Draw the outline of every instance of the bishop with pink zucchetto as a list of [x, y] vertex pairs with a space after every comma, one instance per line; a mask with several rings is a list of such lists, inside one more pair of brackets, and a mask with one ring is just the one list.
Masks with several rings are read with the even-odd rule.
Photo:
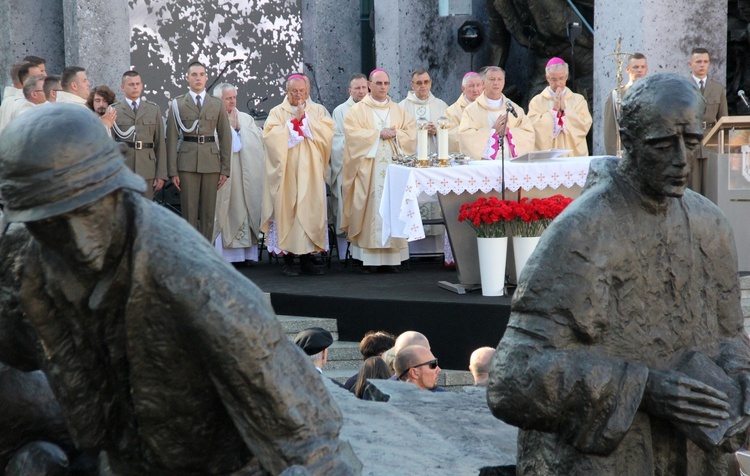
[[548, 86], [530, 101], [528, 114], [535, 131], [535, 150], [562, 149], [570, 149], [573, 156], [589, 156], [586, 137], [592, 124], [592, 118], [586, 101], [583, 96], [572, 92], [566, 85], [569, 74], [568, 65], [564, 60], [558, 57], [553, 57], [548, 62], [545, 69]]

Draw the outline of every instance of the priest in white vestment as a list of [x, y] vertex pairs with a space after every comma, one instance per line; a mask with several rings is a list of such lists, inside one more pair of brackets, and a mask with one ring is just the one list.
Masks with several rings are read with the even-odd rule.
[[344, 128], [344, 121], [349, 110], [366, 96], [368, 92], [368, 84], [367, 77], [360, 72], [351, 76], [348, 89], [349, 99], [335, 108], [332, 115], [334, 122], [334, 134], [332, 147], [331, 160], [326, 179], [331, 191], [330, 211], [332, 212], [335, 230], [337, 237], [337, 247], [340, 259], [345, 259], [347, 247], [347, 240], [345, 234], [341, 229], [341, 218], [343, 205], [342, 194], [342, 170], [344, 154], [345, 135]]
[[213, 95], [222, 100], [228, 115], [233, 137], [232, 144], [233, 150], [230, 167], [231, 173], [224, 185], [217, 192], [214, 232], [213, 240], [216, 248], [228, 262], [258, 261], [258, 247], [264, 176], [264, 149], [261, 129], [256, 125], [252, 116], [237, 110], [236, 105], [237, 92], [235, 87], [225, 82], [214, 88]]
[[383, 266], [385, 270], [397, 272], [401, 262], [409, 258], [408, 245], [404, 238], [389, 238], [384, 244], [382, 240], [382, 219], [379, 208], [384, 188], [386, 170], [394, 155], [401, 153], [409, 155], [415, 153], [416, 135], [415, 120], [402, 107], [392, 101], [388, 95], [390, 80], [388, 75], [383, 69], [376, 69], [370, 74], [369, 87], [371, 93], [350, 109], [344, 122], [345, 140], [342, 193], [343, 201], [342, 229], [346, 232], [351, 245], [352, 256], [363, 263], [363, 272], [371, 272], [374, 266]]
[[473, 72], [468, 72], [463, 76], [461, 88], [463, 92], [456, 101], [446, 109], [445, 116], [450, 120], [449, 133], [449, 153], [459, 153], [460, 149], [458, 136], [458, 132], [462, 116], [466, 107], [473, 102], [481, 95], [484, 89], [484, 83], [479, 73]]
[[23, 92], [23, 84], [29, 77], [36, 76], [42, 76], [41, 68], [27, 61], [22, 61], [13, 65], [11, 69], [12, 86], [6, 86], [2, 104], [0, 104], [0, 131], [2, 131], [14, 117], [18, 115], [16, 109], [24, 104], [25, 100]]
[[534, 150], [534, 130], [531, 122], [520, 106], [512, 102], [502, 94], [505, 83], [505, 72], [501, 67], [487, 67], [483, 73], [484, 83], [484, 93], [465, 109], [459, 128], [459, 140], [461, 153], [471, 156], [474, 160], [500, 160], [505, 152], [505, 158], [513, 158]]
[[[323, 106], [307, 100], [308, 93], [304, 76], [292, 75], [286, 83], [287, 94], [283, 102], [271, 110], [263, 131], [263, 140], [265, 144], [265, 175], [261, 221], [261, 229], [266, 237], [266, 245], [271, 253], [283, 254], [285, 264], [283, 270], [284, 276], [297, 276], [301, 272], [305, 274], [324, 274], [312, 264], [310, 254], [326, 251], [328, 247], [327, 230], [325, 174], [330, 157], [334, 123]], [[294, 255], [300, 255], [300, 270], [294, 268]]]
[[562, 149], [572, 150], [572, 156], [588, 156], [588, 147], [586, 137], [592, 125], [592, 119], [586, 100], [582, 95], [573, 92], [565, 86], [569, 75], [568, 64], [560, 58], [554, 57], [546, 64], [546, 79], [549, 85], [539, 94], [530, 101], [528, 114], [535, 131], [535, 150]]
[[[444, 117], [448, 106], [444, 101], [434, 96], [431, 92], [432, 81], [429, 72], [422, 68], [418, 68], [412, 72], [410, 85], [412, 90], [408, 92], [407, 97], [399, 103], [406, 111], [414, 117], [415, 121], [427, 121], [428, 142], [428, 155], [437, 153], [437, 122], [439, 118]], [[453, 264], [452, 254], [450, 252], [450, 248], [443, 225], [429, 225], [424, 227], [425, 239], [421, 242], [415, 242], [411, 245], [418, 251], [430, 252], [437, 247], [442, 247], [446, 252], [446, 264]], [[427, 197], [419, 200], [421, 216], [423, 220], [432, 219], [438, 219], [442, 217], [441, 210], [436, 197]], [[430, 240], [441, 240], [437, 243]]]

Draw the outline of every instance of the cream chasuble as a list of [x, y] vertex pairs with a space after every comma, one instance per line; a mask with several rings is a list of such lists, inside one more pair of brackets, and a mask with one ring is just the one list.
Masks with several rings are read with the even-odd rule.
[[[448, 106], [445, 102], [430, 93], [427, 99], [423, 100], [419, 99], [413, 91], [409, 91], [406, 98], [398, 104], [416, 120], [424, 119], [437, 125], [437, 121], [440, 117], [445, 115], [445, 112]], [[429, 146], [429, 154], [437, 153], [437, 141], [436, 136], [429, 136], [428, 142]]]
[[233, 131], [234, 145], [241, 147], [238, 152], [233, 152], [231, 160], [231, 175], [217, 193], [214, 233], [214, 241], [221, 232], [223, 249], [247, 248], [258, 243], [258, 235], [260, 231], [260, 223], [265, 162], [262, 132], [250, 115], [238, 111], [237, 118], [240, 133]]
[[476, 160], [482, 159], [486, 151], [494, 144], [497, 148], [497, 132], [492, 127], [491, 117], [497, 118], [501, 114], [505, 114], [506, 104], [511, 103], [519, 117], [508, 114], [507, 121], [506, 137], [510, 136], [505, 145], [507, 157], [516, 157], [534, 150], [534, 133], [533, 126], [521, 107], [504, 97], [500, 98], [500, 107], [490, 107], [484, 92], [471, 104], [465, 108], [459, 128], [459, 137], [460, 151]]
[[[343, 201], [342, 229], [347, 232], [354, 258], [363, 260], [365, 266], [396, 265], [408, 258], [408, 246], [405, 239], [390, 239], [384, 245], [381, 240], [382, 221], [379, 210], [385, 179], [386, 170], [393, 156], [400, 150], [406, 154], [414, 154], [416, 142], [415, 121], [404, 109], [390, 100], [385, 105], [377, 105], [369, 95], [351, 108], [344, 121], [345, 139], [344, 163], [342, 171], [343, 181], [342, 191]], [[380, 140], [380, 129], [395, 127], [397, 135], [395, 140]]]
[[592, 117], [589, 111], [587, 102], [582, 95], [574, 93], [568, 88], [564, 88], [565, 110], [561, 112], [554, 108], [554, 93], [547, 87], [530, 101], [528, 116], [532, 123], [535, 133], [535, 150], [562, 149], [572, 149], [572, 156], [588, 156], [588, 147], [586, 141], [586, 136], [592, 124]]
[[265, 177], [261, 221], [261, 229], [268, 237], [269, 227], [273, 227], [277, 238], [275, 247], [282, 251], [297, 254], [324, 251], [327, 247], [327, 231], [325, 175], [330, 156], [334, 125], [325, 108], [308, 100], [305, 106], [305, 116], [300, 127], [296, 129], [291, 120], [295, 118], [296, 110], [285, 97], [284, 102], [271, 110], [263, 131], [263, 140], [266, 146], [265, 161]]
[[459, 98], [450, 106], [446, 110], [444, 115], [450, 120], [449, 139], [449, 153], [460, 153], [460, 148], [458, 135], [459, 127], [463, 113], [469, 103], [464, 94], [461, 94]]

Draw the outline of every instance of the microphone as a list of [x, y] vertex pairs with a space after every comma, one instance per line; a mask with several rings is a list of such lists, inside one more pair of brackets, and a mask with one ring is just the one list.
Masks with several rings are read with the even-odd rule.
[[509, 101], [506, 105], [507, 111], [512, 114], [515, 118], [518, 118], [518, 114], [517, 113], [510, 102]]
[[227, 62], [227, 65], [230, 65], [242, 62], [245, 60], [241, 58], [238, 58], [231, 60]]
[[744, 90], [739, 90], [738, 93], [738, 95], [741, 99], [746, 107], [750, 108], [750, 103], [749, 103], [745, 93]]

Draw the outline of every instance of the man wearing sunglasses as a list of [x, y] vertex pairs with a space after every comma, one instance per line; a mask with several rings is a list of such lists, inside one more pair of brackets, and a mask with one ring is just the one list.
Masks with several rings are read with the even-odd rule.
[[431, 351], [425, 347], [417, 345], [411, 345], [400, 350], [396, 357], [394, 366], [399, 380], [412, 383], [421, 389], [436, 392], [441, 392], [445, 390], [438, 387], [438, 379], [441, 369], [438, 364], [438, 359], [434, 357]]

